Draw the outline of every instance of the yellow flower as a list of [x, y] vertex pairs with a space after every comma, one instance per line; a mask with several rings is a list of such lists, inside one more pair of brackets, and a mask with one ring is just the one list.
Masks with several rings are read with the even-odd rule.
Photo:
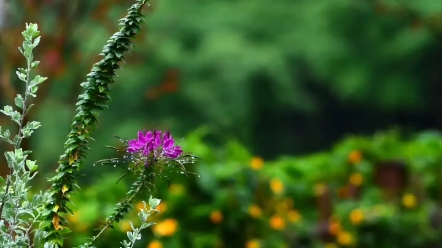
[[151, 242], [150, 242], [146, 248], [161, 248], [163, 247], [161, 242], [156, 240], [155, 240]]
[[260, 157], [256, 157], [252, 158], [252, 159], [250, 163], [250, 167], [255, 170], [259, 170], [263, 167], [264, 163], [264, 160]]
[[217, 224], [221, 223], [223, 219], [223, 216], [221, 212], [219, 211], [213, 211], [210, 215], [210, 221], [211, 219], [212, 223]]
[[351, 164], [355, 164], [359, 163], [362, 159], [363, 157], [361, 152], [356, 150], [354, 151], [352, 151], [349, 155], [348, 159]]
[[283, 218], [277, 215], [275, 215], [271, 217], [269, 221], [271, 227], [276, 230], [283, 230], [285, 227], [285, 222]]
[[337, 245], [334, 243], [326, 243], [324, 246], [324, 248], [337, 248]]
[[350, 176], [349, 181], [350, 183], [355, 186], [360, 186], [363, 182], [363, 176], [359, 173], [354, 173]]
[[402, 203], [405, 207], [410, 208], [412, 208], [416, 206], [417, 204], [417, 200], [415, 195], [410, 193], [406, 193], [402, 198]]
[[284, 186], [282, 182], [278, 179], [273, 179], [270, 181], [270, 185], [272, 192], [273, 190], [273, 193], [277, 194], [281, 194], [283, 192], [284, 188]]
[[247, 240], [246, 247], [247, 248], [259, 248], [261, 247], [260, 242], [258, 239], [252, 239], [248, 241]]
[[301, 217], [300, 213], [296, 210], [292, 210], [288, 212], [287, 217], [290, 222], [294, 223], [298, 222], [301, 218]]
[[133, 231], [132, 230], [132, 229], [130, 225], [129, 221], [124, 221], [122, 222], [121, 222], [119, 226], [120, 226], [120, 230], [123, 232]]
[[351, 234], [345, 231], [341, 231], [338, 235], [337, 238], [337, 242], [342, 245], [345, 246], [349, 245], [353, 242], [353, 238]]
[[155, 225], [153, 225], [153, 231], [156, 235], [163, 236], [171, 236], [177, 231], [178, 225], [177, 221], [174, 219], [167, 219]]
[[171, 186], [170, 184], [169, 192], [174, 195], [182, 195], [185, 191], [185, 187], [181, 184], [172, 184]]
[[353, 224], [357, 225], [361, 223], [362, 222], [364, 218], [364, 214], [362, 210], [358, 209], [354, 209], [356, 210], [351, 211], [350, 216], [350, 220]]
[[261, 217], [262, 213], [262, 212], [261, 208], [257, 205], [254, 204], [249, 207], [249, 212], [250, 216], [254, 217], [252, 218], [257, 218]]

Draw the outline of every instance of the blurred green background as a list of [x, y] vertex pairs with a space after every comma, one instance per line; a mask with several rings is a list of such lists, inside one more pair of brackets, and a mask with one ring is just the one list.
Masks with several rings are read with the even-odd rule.
[[[442, 226], [441, 185], [442, 140], [438, 133], [426, 131], [440, 129], [442, 121], [442, 2], [438, 0], [280, 0], [271, 2], [262, 0], [162, 1], [154, 0], [146, 12], [146, 21], [132, 51], [112, 88], [110, 109], [101, 114], [88, 158], [81, 172], [80, 184], [83, 189], [74, 199], [78, 209], [72, 220], [75, 233], [66, 243], [67, 248], [83, 242], [100, 220], [110, 213], [114, 204], [123, 196], [130, 178], [114, 184], [122, 171], [112, 167], [91, 166], [94, 161], [119, 155], [103, 145], [121, 146], [111, 133], [131, 139], [139, 129], [171, 130], [175, 137], [183, 137], [182, 147], [202, 157], [202, 162], [188, 169], [202, 174], [201, 178], [172, 177], [170, 188], [165, 181], [153, 195], [164, 200], [164, 213], [157, 217], [157, 229], [147, 230], [139, 247], [159, 248], [204, 247], [442, 247], [439, 228]], [[42, 126], [23, 147], [34, 151], [31, 159], [37, 159], [42, 170], [36, 188], [46, 188], [45, 177], [55, 169], [75, 110], [76, 97], [82, 92], [80, 87], [105, 42], [117, 29], [117, 21], [134, 1], [127, 0], [85, 1], [42, 0], [38, 1], [0, 0], [0, 106], [12, 104], [14, 96], [22, 87], [14, 72], [17, 67], [23, 67], [24, 60], [16, 48], [20, 45], [25, 21], [38, 23], [43, 38], [35, 56], [41, 63], [38, 73], [50, 79], [42, 85], [29, 119], [41, 121]], [[98, 247], [114, 247], [123, 237], [128, 223], [121, 223], [120, 229], [110, 233]], [[0, 174], [7, 174], [6, 160], [0, 158]], [[0, 125], [13, 128], [4, 116], [0, 116]], [[0, 143], [0, 151], [11, 148]]]

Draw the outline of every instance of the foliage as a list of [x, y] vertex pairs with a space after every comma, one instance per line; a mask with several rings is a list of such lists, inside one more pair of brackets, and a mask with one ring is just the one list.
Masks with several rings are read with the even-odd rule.
[[[9, 129], [2, 133], [0, 128], [0, 139], [13, 146], [15, 151], [7, 151], [5, 155], [10, 172], [7, 176], [5, 184], [0, 195], [0, 231], [2, 235], [0, 241], [4, 247], [31, 247], [35, 245], [42, 245], [46, 248], [55, 248], [64, 244], [62, 235], [69, 232], [68, 223], [59, 213], [73, 212], [67, 206], [74, 187], [78, 187], [73, 173], [80, 170], [81, 159], [85, 157], [85, 149], [95, 125], [99, 110], [103, 110], [110, 99], [108, 92], [108, 84], [112, 83], [115, 70], [119, 68], [119, 64], [124, 58], [123, 53], [129, 50], [132, 46], [130, 39], [136, 35], [143, 18], [141, 11], [147, 0], [138, 0], [128, 11], [128, 15], [120, 21], [122, 28], [110, 38], [102, 53], [106, 57], [94, 65], [91, 73], [87, 75], [88, 81], [81, 84], [85, 89], [85, 93], [79, 96], [77, 114], [71, 127], [71, 131], [65, 144], [66, 153], [60, 158], [56, 176], [49, 179], [52, 185], [47, 191], [34, 194], [31, 201], [28, 200], [29, 183], [36, 174], [38, 167], [35, 161], [26, 160], [31, 151], [22, 151], [21, 144], [23, 140], [30, 137], [34, 130], [40, 127], [40, 123], [35, 121], [25, 121], [25, 117], [33, 105], [26, 102], [29, 96], [36, 97], [36, 93], [40, 84], [48, 78], [37, 75], [32, 81], [30, 75], [32, 70], [38, 65], [40, 61], [33, 61], [33, 55], [32, 51], [40, 42], [39, 30], [36, 24], [26, 24], [26, 30], [22, 33], [25, 40], [19, 49], [27, 61], [27, 69], [19, 68], [17, 75], [19, 79], [25, 83], [25, 96], [18, 94], [15, 100], [15, 104], [22, 112], [17, 111], [12, 107], [7, 105], [0, 112], [10, 117], [12, 121], [18, 124], [18, 132], [12, 140]], [[179, 146], [174, 146], [174, 140], [168, 131], [161, 137], [161, 132], [155, 132], [155, 137], [151, 152], [154, 156], [144, 153], [136, 158], [145, 161], [144, 156], [149, 156], [149, 164], [141, 163], [134, 159], [126, 161], [129, 168], [141, 167], [133, 172], [139, 176], [127, 194], [128, 198], [118, 203], [115, 212], [106, 220], [106, 224], [97, 235], [93, 236], [91, 241], [80, 247], [95, 247], [91, 244], [108, 228], [123, 218], [134, 198], [151, 181], [152, 169], [158, 166], [169, 167], [169, 161], [180, 161], [182, 151]], [[157, 212], [156, 207], [160, 200], [150, 197], [149, 202], [151, 208], [147, 210], [144, 202], [144, 208], [140, 209], [139, 216], [142, 223], [140, 228], [135, 228], [131, 222], [132, 231], [127, 232], [128, 240], [121, 243], [124, 247], [133, 247], [136, 241], [141, 238], [140, 231], [154, 224], [153, 222], [146, 223], [148, 217]], [[168, 160], [162, 158], [163, 154], [173, 157]], [[184, 170], [184, 165], [188, 160], [184, 157], [184, 163], [179, 162]], [[125, 142], [125, 146], [130, 146], [130, 142]], [[159, 160], [162, 165], [155, 165]], [[30, 235], [35, 230], [34, 238]], [[129, 164], [135, 162], [135, 167]], [[36, 228], [37, 223], [41, 224]]]
[[[181, 145], [186, 149], [191, 149], [205, 158], [193, 168], [202, 176], [196, 180], [182, 180], [178, 177], [173, 179], [170, 187], [160, 187], [157, 194], [163, 199], [158, 208], [163, 212], [154, 218], [157, 224], [152, 230], [154, 238], [149, 235], [139, 244], [148, 243], [147, 247], [313, 247], [428, 247], [442, 245], [441, 232], [440, 182], [442, 154], [442, 135], [435, 132], [425, 132], [404, 139], [396, 130], [378, 133], [372, 136], [350, 136], [335, 145], [331, 150], [300, 157], [282, 157], [274, 161], [265, 161], [251, 154], [237, 141], [229, 141], [221, 151], [207, 145], [208, 129], [202, 128], [189, 135]], [[102, 187], [108, 187], [112, 190], [123, 190], [123, 185], [107, 186], [110, 182], [103, 185], [102, 179], [91, 186], [87, 195], [73, 197], [79, 208], [72, 218], [73, 229], [78, 235], [70, 244], [80, 242], [87, 233], [83, 225], [92, 226], [110, 206], [105, 202], [115, 199], [112, 194], [102, 194]], [[99, 246], [108, 247], [122, 234], [109, 233]], [[120, 231], [126, 231], [130, 226], [125, 221], [119, 225]], [[129, 216], [136, 217], [132, 211]]]
[[[213, 136], [222, 142], [230, 136], [243, 140], [248, 147], [267, 158], [281, 154], [302, 153], [325, 149], [346, 133], [370, 133], [397, 124], [414, 129], [434, 128], [439, 125], [442, 99], [440, 60], [442, 22], [440, 1], [431, 0], [413, 1], [397, 1], [387, 0], [365, 1], [341, 0], [332, 2], [319, 0], [305, 1], [280, 0], [270, 6], [263, 0], [227, 0], [185, 2], [172, 0], [153, 2], [144, 31], [135, 40], [137, 47], [128, 60], [132, 66], [120, 71], [110, 105], [115, 112], [101, 113], [99, 119], [100, 123], [119, 135], [128, 135], [140, 126], [150, 129], [167, 129], [183, 136], [201, 123], [207, 123], [218, 130]], [[15, 47], [17, 28], [28, 18], [41, 23], [46, 39], [39, 51], [44, 60], [40, 69], [53, 80], [42, 89], [42, 106], [34, 111], [45, 124], [36, 138], [43, 137], [55, 146], [38, 146], [38, 142], [32, 142], [40, 162], [51, 164], [51, 158], [63, 152], [60, 146], [65, 140], [59, 133], [67, 132], [76, 98], [82, 88], [78, 84], [91, 63], [95, 62], [104, 42], [115, 30], [114, 20], [124, 15], [125, 7], [130, 0], [80, 1], [47, 0], [41, 2], [17, 0], [9, 2], [9, 18], [1, 33], [5, 47]], [[9, 71], [18, 63], [15, 55], [8, 50], [1, 51], [0, 72], [6, 83], [2, 86], [0, 102], [14, 95], [8, 86], [16, 84], [14, 80], [7, 80]], [[105, 145], [109, 135], [108, 129], [95, 131], [94, 138]], [[52, 120], [50, 115], [55, 111], [60, 113], [63, 126]], [[89, 157], [91, 162], [103, 156], [97, 151]], [[119, 125], [115, 125], [115, 116], [119, 117]]]
[[[13, 151], [6, 152], [5, 155], [9, 169], [9, 173], [6, 177], [6, 181], [1, 176], [0, 209], [0, 245], [3, 247], [24, 247], [33, 244], [32, 240], [33, 227], [41, 221], [41, 216], [43, 212], [44, 204], [50, 200], [50, 194], [47, 192], [41, 192], [34, 194], [32, 198], [28, 200], [28, 192], [30, 188], [28, 184], [36, 175], [38, 167], [35, 161], [27, 159], [31, 151], [23, 150], [21, 144], [23, 140], [30, 137], [34, 131], [40, 127], [40, 123], [36, 121], [25, 121], [25, 117], [33, 105], [29, 103], [29, 97], [35, 98], [39, 85], [48, 78], [37, 75], [31, 79], [31, 71], [38, 66], [39, 61], [34, 61], [33, 53], [33, 49], [37, 47], [40, 41], [38, 26], [35, 24], [26, 24], [26, 30], [21, 33], [25, 39], [21, 48], [19, 47], [20, 52], [26, 59], [26, 68], [19, 68], [16, 73], [19, 79], [25, 83], [25, 90], [24, 95], [18, 94], [15, 99], [15, 104], [18, 111], [11, 106], [7, 105], [0, 112], [9, 117], [18, 125], [18, 132], [12, 139], [10, 130], [2, 131], [0, 126], [0, 139], [5, 142], [13, 146]], [[41, 230], [37, 230], [33, 238], [36, 240], [42, 239], [44, 234]]]

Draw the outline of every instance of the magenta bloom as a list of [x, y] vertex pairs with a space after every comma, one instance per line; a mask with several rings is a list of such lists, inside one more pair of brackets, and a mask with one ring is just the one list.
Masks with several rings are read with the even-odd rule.
[[139, 131], [138, 134], [138, 139], [132, 140], [129, 141], [127, 151], [131, 153], [134, 153], [142, 149], [149, 143], [153, 140], [153, 136], [152, 132], [148, 132], [145, 134], [144, 135], [142, 131]]
[[131, 140], [128, 143], [127, 152], [132, 153], [139, 153], [146, 157], [152, 156], [155, 160], [165, 159], [175, 159], [179, 157], [183, 152], [180, 146], [175, 145], [175, 141], [169, 131], [162, 133], [161, 131], [157, 131], [153, 132], [151, 131], [144, 133], [139, 130], [137, 139]]

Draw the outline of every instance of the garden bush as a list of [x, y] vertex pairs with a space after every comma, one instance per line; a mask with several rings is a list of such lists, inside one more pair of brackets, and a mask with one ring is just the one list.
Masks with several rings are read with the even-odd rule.
[[[204, 159], [190, 168], [202, 176], [194, 178], [171, 177], [169, 186], [167, 181], [153, 193], [163, 200], [159, 206], [161, 213], [154, 218], [158, 225], [147, 231], [143, 241], [139, 243], [140, 247], [156, 248], [161, 247], [248, 247], [437, 247], [441, 245], [442, 210], [440, 206], [440, 164], [442, 160], [442, 136], [436, 132], [423, 132], [411, 137], [402, 137], [399, 132], [394, 130], [378, 133], [372, 136], [348, 136], [328, 151], [299, 157], [282, 157], [274, 161], [266, 161], [250, 152], [237, 141], [230, 141], [221, 149], [209, 146], [205, 139], [210, 132], [206, 127], [192, 133], [182, 141], [182, 146], [199, 154]], [[69, 242], [80, 242], [83, 236], [89, 235], [85, 230], [111, 211], [111, 205], [106, 203], [115, 200], [115, 192], [124, 192], [124, 184], [113, 184], [106, 174], [82, 195], [75, 195], [73, 199], [78, 206], [78, 211], [72, 217], [74, 230], [81, 234]], [[101, 247], [110, 246], [115, 238], [127, 231], [128, 224], [123, 222], [116, 231], [101, 242]], [[132, 211], [132, 219], [136, 212]]]

